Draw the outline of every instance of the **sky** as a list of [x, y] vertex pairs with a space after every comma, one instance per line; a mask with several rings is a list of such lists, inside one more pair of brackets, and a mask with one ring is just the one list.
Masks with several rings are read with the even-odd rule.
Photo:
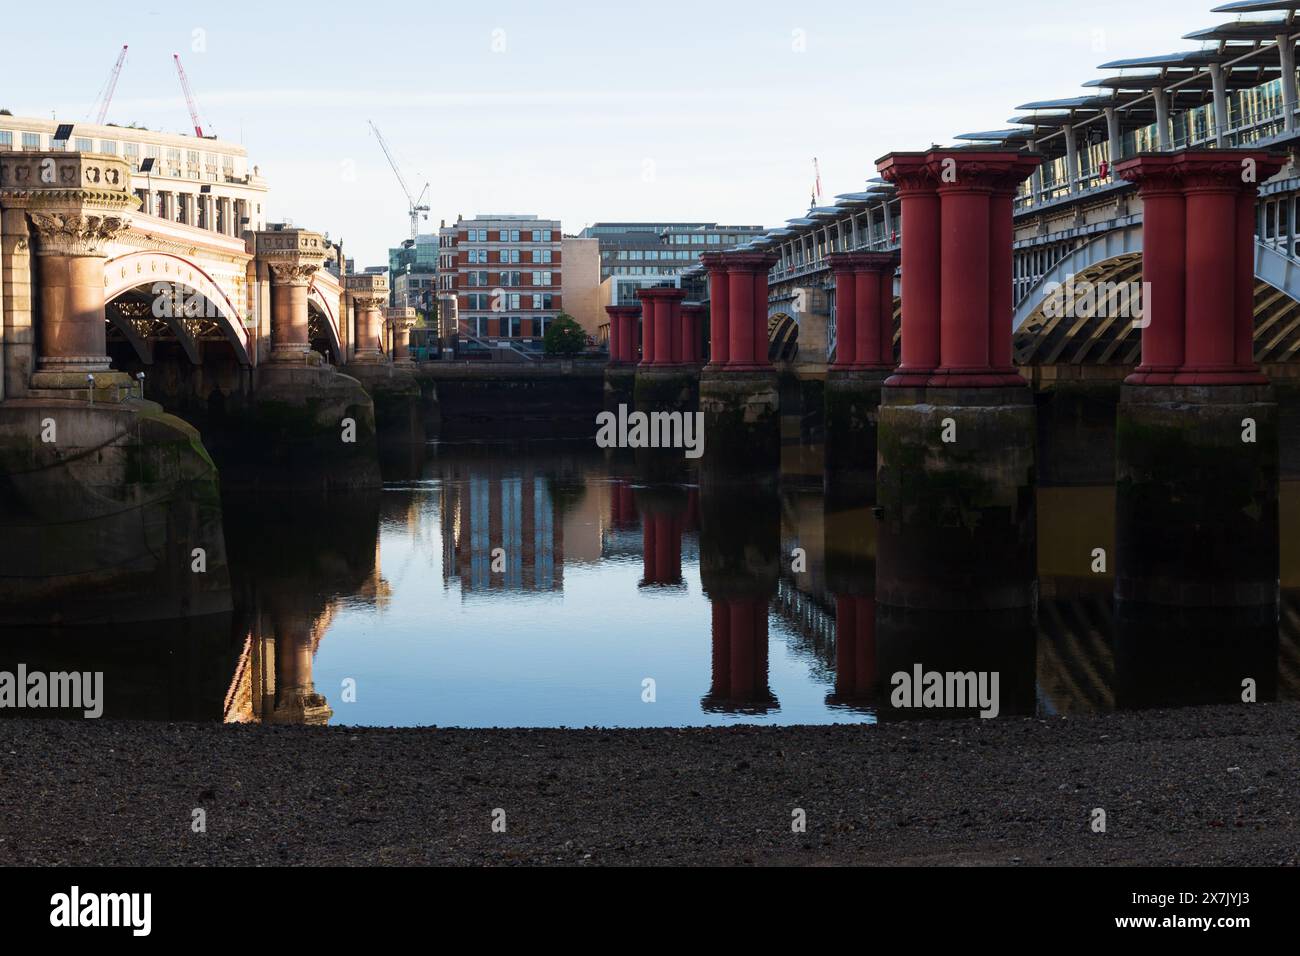
[[1232, 18], [1197, 0], [1039, 0], [882, 2], [867, 0], [621, 3], [584, 0], [384, 3], [189, 3], [142, 0], [108, 17], [103, 6], [75, 0], [51, 8], [38, 4], [9, 4], [4, 13], [7, 41], [0, 62], [0, 108], [71, 122], [87, 119], [123, 42], [131, 46], [107, 119], [181, 133], [191, 128], [171, 56], [180, 52], [206, 131], [245, 145], [270, 187], [268, 215], [341, 238], [358, 267], [387, 263], [387, 250], [409, 235], [408, 203], [367, 121], [380, 127], [414, 193], [429, 183], [427, 232], [463, 213], [530, 213], [561, 220], [567, 234], [595, 221], [700, 221], [775, 226], [807, 210], [818, 158], [824, 198], [861, 189], [884, 153], [946, 143], [959, 133], [1005, 128], [1017, 104], [1077, 94], [1105, 60], [1194, 48], [1182, 35]]

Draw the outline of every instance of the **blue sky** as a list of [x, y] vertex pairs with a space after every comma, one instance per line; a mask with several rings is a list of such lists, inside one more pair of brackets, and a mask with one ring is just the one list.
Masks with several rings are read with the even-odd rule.
[[431, 226], [460, 214], [515, 212], [561, 218], [568, 233], [596, 220], [678, 219], [776, 225], [806, 209], [816, 155], [826, 196], [861, 188], [882, 153], [947, 141], [955, 133], [1002, 128], [1018, 103], [1074, 94], [1105, 60], [1193, 47], [1179, 36], [1230, 18], [1209, 12], [1212, 2], [1107, 0], [976, 3], [774, 2], [538, 3], [253, 3], [189, 4], [144, 0], [111, 14], [100, 4], [8, 5], [5, 53], [0, 59], [0, 104], [17, 113], [84, 120], [123, 42], [131, 47], [108, 119], [181, 132], [190, 126], [170, 55], [181, 53], [207, 131], [244, 144], [271, 184], [270, 215], [341, 237], [360, 265], [386, 263], [386, 249], [407, 235], [406, 202], [366, 122], [373, 118], [395, 150], [414, 192], [430, 181]]

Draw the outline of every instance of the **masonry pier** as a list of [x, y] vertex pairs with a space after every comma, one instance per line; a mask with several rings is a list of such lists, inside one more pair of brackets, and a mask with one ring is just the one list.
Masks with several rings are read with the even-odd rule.
[[[1143, 276], [1150, 289], [1149, 324], [1142, 329], [1141, 362], [1122, 386], [1116, 429], [1116, 608], [1121, 637], [1181, 633], [1213, 641], [1205, 626], [1243, 641], [1275, 639], [1279, 578], [1279, 481], [1278, 410], [1271, 385], [1254, 361], [1254, 290], [1255, 206], [1258, 184], [1282, 169], [1287, 157], [1259, 151], [1217, 150], [1138, 155], [1118, 165], [1116, 174], [1138, 184], [1145, 206]], [[1229, 675], [1238, 689], [1243, 675]]]

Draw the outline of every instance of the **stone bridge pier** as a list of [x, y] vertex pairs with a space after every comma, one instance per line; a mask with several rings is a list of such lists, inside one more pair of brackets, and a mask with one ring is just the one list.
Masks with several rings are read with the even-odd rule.
[[1141, 155], [1118, 164], [1116, 174], [1138, 184], [1144, 203], [1143, 279], [1150, 284], [1149, 324], [1141, 330], [1141, 362], [1122, 387], [1116, 428], [1116, 608], [1121, 634], [1136, 627], [1135, 642], [1165, 620], [1180, 636], [1210, 629], [1220, 637], [1242, 626], [1270, 628], [1275, 639], [1279, 577], [1279, 476], [1278, 409], [1269, 381], [1256, 365], [1254, 351], [1254, 294], [1255, 208], [1258, 186], [1281, 170], [1287, 157], [1258, 151], [1217, 149]]
[[326, 261], [327, 247], [323, 235], [300, 228], [255, 232], [254, 247], [259, 266], [269, 271], [272, 321], [270, 356], [258, 369], [252, 405], [241, 413], [239, 425], [244, 434], [226, 472], [228, 479], [241, 486], [336, 489], [377, 486], [380, 480], [377, 456], [374, 403], [358, 380], [325, 364], [320, 354], [311, 349], [309, 335], [308, 286]]
[[71, 152], [0, 152], [0, 310], [3, 373], [0, 377], [0, 555], [0, 607], [48, 623], [91, 623], [133, 614], [146, 597], [166, 614], [204, 614], [230, 611], [231, 599], [216, 470], [195, 429], [156, 405], [135, 396], [129, 376], [112, 370], [105, 343], [105, 247], [127, 226], [138, 201], [129, 191], [129, 167], [117, 157]]
[[[346, 374], [360, 381], [372, 398], [377, 432], [382, 446], [392, 443], [423, 443], [426, 438], [425, 424], [422, 418], [423, 398], [422, 386], [413, 374], [413, 364], [409, 359], [401, 364], [396, 361], [397, 348], [385, 351], [384, 344], [391, 321], [388, 317], [389, 280], [386, 274], [363, 273], [343, 276], [343, 284], [353, 321], [354, 353], [345, 367]], [[431, 380], [426, 386], [436, 406], [436, 387]], [[403, 348], [403, 353], [409, 357], [409, 349]]]
[[827, 372], [825, 389], [827, 482], [875, 488], [877, 421], [883, 383], [894, 370], [893, 325], [893, 277], [899, 259], [894, 253], [837, 253], [829, 257], [835, 280], [837, 342], [835, 360]]
[[[1011, 242], [1013, 190], [1042, 162], [1040, 156], [1003, 149], [972, 149], [890, 154], [877, 163], [883, 176], [896, 184], [902, 203], [902, 364], [883, 384], [878, 430], [877, 500], [880, 511], [877, 601], [904, 611], [964, 613], [977, 611], [1006, 612], [1032, 619], [1036, 574], [1035, 501], [1035, 414], [1030, 389], [1012, 365], [1011, 338], [1012, 291]], [[866, 358], [879, 357], [879, 346], [869, 340]], [[867, 293], [878, 292], [878, 285], [866, 283]]]
[[733, 252], [704, 254], [701, 259], [709, 273], [710, 303], [710, 360], [700, 378], [700, 409], [704, 415], [706, 439], [701, 480], [707, 483], [747, 482], [775, 482], [780, 458], [779, 381], [768, 354], [767, 318], [768, 272], [778, 257], [768, 253]]
[[633, 406], [634, 402], [635, 374], [639, 357], [638, 338], [638, 327], [640, 320], [640, 307], [631, 305], [605, 307], [610, 323], [609, 350], [609, 360], [604, 377], [604, 408], [616, 412], [619, 405]]

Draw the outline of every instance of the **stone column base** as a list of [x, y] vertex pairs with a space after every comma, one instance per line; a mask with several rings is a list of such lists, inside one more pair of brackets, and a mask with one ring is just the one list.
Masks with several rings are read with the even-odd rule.
[[[218, 473], [196, 429], [150, 402], [134, 400], [90, 406], [82, 402], [26, 398], [0, 402], [0, 520], [5, 545], [0, 551], [0, 624], [84, 624], [192, 617], [230, 613], [232, 605]], [[194, 549], [202, 549], [206, 568], [201, 574], [194, 571]]]
[[1278, 411], [1270, 385], [1182, 386], [1124, 385], [1116, 419], [1116, 600], [1178, 608], [1211, 608], [1276, 606], [1279, 586]]
[[637, 366], [634, 379], [634, 404], [638, 411], [694, 411], [698, 409], [700, 371], [698, 366], [684, 365]]
[[634, 395], [636, 366], [619, 364], [607, 366], [604, 375], [604, 391], [603, 406], [605, 410], [616, 412], [619, 405], [626, 405], [631, 411], [635, 401]]
[[1023, 386], [1008, 388], [883, 389], [878, 424], [877, 500], [880, 518], [877, 561], [877, 600], [883, 605], [924, 610], [1002, 610], [1033, 607], [1036, 603], [1035, 412], [1029, 388]]
[[[58, 369], [37, 371], [31, 375], [28, 397], [78, 400], [103, 404], [117, 404], [133, 396], [136, 383], [127, 373], [118, 371], [95, 371]], [[88, 380], [87, 375], [94, 375], [93, 384]]]
[[264, 365], [256, 369], [257, 381], [250, 403], [232, 416], [232, 424], [246, 436], [223, 466], [223, 479], [230, 485], [247, 489], [340, 491], [379, 487], [381, 481], [377, 455], [375, 408], [371, 397], [356, 379], [328, 367]]
[[704, 416], [705, 442], [700, 479], [703, 484], [750, 483], [776, 483], [780, 460], [779, 380], [775, 369], [736, 371], [706, 367], [700, 377], [699, 407]]

